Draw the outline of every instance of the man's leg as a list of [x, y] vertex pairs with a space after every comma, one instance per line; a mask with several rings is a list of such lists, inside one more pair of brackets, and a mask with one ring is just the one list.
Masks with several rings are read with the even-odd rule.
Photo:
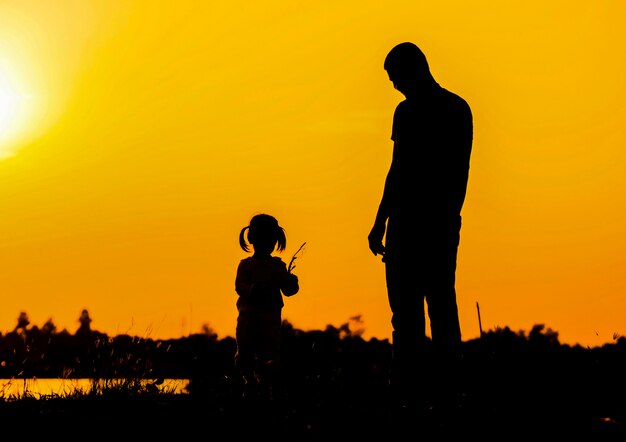
[[456, 260], [457, 256], [457, 242], [446, 247], [445, 245], [433, 251], [430, 262], [432, 266], [428, 274], [426, 294], [434, 354], [434, 372], [431, 381], [437, 393], [437, 398], [441, 406], [448, 406], [454, 403], [457, 395], [460, 391], [461, 380], [462, 344], [455, 285]]
[[416, 279], [416, 267], [409, 262], [409, 258], [403, 259], [388, 257], [386, 261], [386, 279], [389, 302], [392, 315], [392, 352], [391, 383], [392, 393], [395, 399], [401, 402], [421, 403], [425, 400], [423, 387], [425, 380], [425, 371], [428, 358], [425, 354], [429, 346], [425, 331], [425, 321], [424, 298]]

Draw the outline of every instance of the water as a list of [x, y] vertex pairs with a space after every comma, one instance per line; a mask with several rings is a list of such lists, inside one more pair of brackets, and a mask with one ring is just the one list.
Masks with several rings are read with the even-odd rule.
[[[40, 397], [59, 396], [64, 397], [76, 393], [88, 393], [94, 388], [94, 380], [86, 378], [84, 379], [40, 378], [29, 378], [27, 379], [0, 379], [0, 397], [7, 398], [18, 398], [23, 397], [26, 393], [29, 397], [42, 398]], [[182, 394], [187, 394], [186, 387], [190, 381], [183, 379], [165, 379], [163, 383], [157, 386], [159, 390], [169, 393]], [[105, 381], [101, 381], [98, 385], [103, 388], [120, 386], [123, 390], [124, 380], [109, 379]], [[148, 384], [152, 381], [144, 381], [143, 384]]]

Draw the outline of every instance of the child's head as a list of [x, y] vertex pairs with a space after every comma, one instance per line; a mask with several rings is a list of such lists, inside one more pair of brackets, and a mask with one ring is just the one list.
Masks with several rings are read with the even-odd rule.
[[[248, 226], [244, 227], [240, 232], [239, 241], [241, 247], [245, 252], [250, 252], [249, 243], [253, 246], [257, 252], [264, 250], [269, 253], [275, 250], [282, 252], [286, 246], [286, 237], [284, 229], [279, 225], [277, 220], [272, 216], [265, 214], [260, 214], [253, 216]], [[246, 239], [246, 229], [247, 231], [247, 242]]]

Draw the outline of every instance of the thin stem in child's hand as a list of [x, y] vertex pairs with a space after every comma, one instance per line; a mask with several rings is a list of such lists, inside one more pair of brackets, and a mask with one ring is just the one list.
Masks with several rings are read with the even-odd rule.
[[288, 266], [288, 272], [291, 273], [295, 267], [294, 263], [298, 256], [298, 255], [303, 249], [306, 243], [305, 241], [298, 249], [294, 254], [291, 259]]

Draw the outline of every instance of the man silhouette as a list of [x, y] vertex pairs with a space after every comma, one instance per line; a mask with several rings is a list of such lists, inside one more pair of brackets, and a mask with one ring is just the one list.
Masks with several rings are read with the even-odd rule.
[[[406, 42], [393, 47], [385, 59], [384, 68], [395, 88], [406, 97], [395, 109], [392, 128], [393, 154], [374, 224], [368, 237], [370, 251], [382, 255], [385, 266], [387, 292], [391, 313], [393, 357], [391, 379], [392, 388], [406, 399], [429, 399], [426, 385], [435, 389], [433, 400], [448, 400], [455, 391], [461, 355], [461, 334], [456, 299], [455, 280], [457, 251], [460, 239], [461, 211], [466, 194], [473, 137], [473, 119], [471, 109], [464, 99], [440, 86], [432, 76], [426, 57], [414, 43]], [[431, 340], [426, 336], [425, 300], [430, 322]], [[425, 387], [419, 388], [420, 379]]]

